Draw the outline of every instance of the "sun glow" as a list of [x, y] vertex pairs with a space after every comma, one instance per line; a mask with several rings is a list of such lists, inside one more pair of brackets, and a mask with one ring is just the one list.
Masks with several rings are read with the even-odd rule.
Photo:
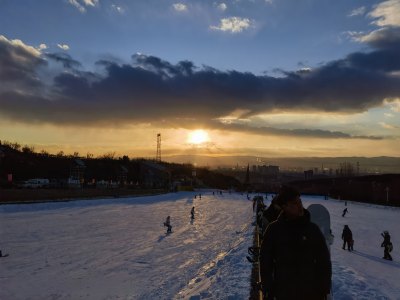
[[204, 143], [209, 142], [210, 139], [208, 134], [206, 131], [202, 130], [197, 130], [190, 132], [188, 135], [187, 142], [190, 144], [199, 145]]

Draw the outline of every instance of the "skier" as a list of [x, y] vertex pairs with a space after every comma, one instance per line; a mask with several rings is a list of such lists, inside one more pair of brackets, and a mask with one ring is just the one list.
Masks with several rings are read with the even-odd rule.
[[190, 213], [191, 215], [191, 219], [193, 220], [194, 219], [195, 207], [193, 206]]
[[342, 249], [345, 250], [345, 247], [347, 243], [347, 247], [348, 251], [353, 251], [353, 241], [352, 232], [349, 227], [348, 225], [344, 225], [344, 228], [342, 234], [343, 245]]
[[167, 229], [167, 233], [171, 233], [172, 231], [172, 227], [170, 223], [170, 216], [167, 216], [166, 221], [164, 223], [164, 228], [166, 225]]
[[332, 271], [329, 251], [326, 244], [325, 239], [318, 226], [310, 221], [310, 215], [308, 211], [304, 209], [298, 191], [289, 187], [283, 187], [275, 200], [278, 205], [283, 209], [277, 220], [269, 224], [264, 235], [260, 251], [260, 265], [261, 283], [265, 299], [307, 299], [314, 300], [325, 299], [330, 292]]
[[346, 214], [347, 212], [348, 214], [348, 210], [346, 207], [343, 211], [342, 216], [343, 218]]
[[381, 245], [381, 247], [384, 247], [384, 255], [383, 259], [390, 260], [392, 260], [392, 257], [389, 252], [391, 252], [393, 248], [393, 246], [390, 240], [391, 237], [390, 236], [388, 231], [385, 231], [382, 233], [381, 234], [384, 239], [384, 240]]

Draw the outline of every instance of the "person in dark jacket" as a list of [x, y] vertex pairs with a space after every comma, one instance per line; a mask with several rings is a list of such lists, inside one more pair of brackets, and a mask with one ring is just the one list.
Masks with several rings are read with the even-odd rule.
[[271, 203], [268, 207], [268, 208], [263, 211], [263, 218], [262, 216], [263, 222], [263, 232], [264, 232], [269, 224], [277, 219], [281, 211], [281, 209], [277, 203], [276, 202], [276, 197], [272, 199]]
[[345, 250], [347, 244], [347, 247], [348, 251], [352, 251], [353, 237], [352, 232], [348, 225], [344, 225], [343, 231], [342, 232], [342, 236], [343, 244], [342, 249]]
[[195, 209], [195, 207], [193, 206], [190, 213], [191, 215], [191, 219], [194, 219]]
[[310, 221], [310, 215], [308, 211], [304, 209], [298, 191], [290, 187], [283, 187], [278, 195], [276, 203], [283, 209], [277, 220], [269, 224], [264, 235], [260, 251], [260, 265], [261, 283], [264, 295], [264, 299], [291, 300], [296, 299], [319, 300], [326, 299], [328, 294], [330, 294], [331, 285], [332, 269], [329, 251], [325, 241], [325, 239], [318, 226]]
[[347, 248], [349, 251], [353, 251], [353, 239], [352, 232], [349, 227], [348, 225], [344, 225], [344, 229], [343, 229], [342, 234], [343, 246], [342, 248], [344, 251], [347, 243]]
[[172, 227], [171, 223], [170, 216], [167, 216], [166, 221], [164, 223], [164, 227], [167, 227], [167, 233], [171, 233], [172, 231]]
[[346, 208], [345, 208], [342, 213], [342, 217], [346, 217], [344, 216], [348, 213], [348, 209]]
[[381, 245], [381, 247], [384, 247], [384, 255], [383, 259], [392, 260], [392, 257], [389, 252], [390, 252], [393, 246], [392, 247], [391, 239], [390, 235], [388, 231], [385, 231], [381, 234], [384, 239], [384, 240]]

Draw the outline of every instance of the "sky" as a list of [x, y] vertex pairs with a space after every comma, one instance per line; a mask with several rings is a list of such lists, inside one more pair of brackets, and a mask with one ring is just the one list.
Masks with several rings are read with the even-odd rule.
[[[72, 201], [53, 203], [0, 205], [1, 250], [10, 256], [1, 259], [0, 278], [0, 298], [5, 299], [136, 299], [231, 299], [240, 300], [249, 299], [251, 265], [246, 259], [248, 247], [252, 246], [254, 234], [252, 202], [247, 200], [246, 195], [235, 193], [212, 194], [212, 190], [192, 192], [183, 192], [147, 197]], [[400, 247], [399, 208], [371, 205], [347, 201], [348, 214], [342, 218], [343, 201], [314, 196], [301, 195], [302, 201], [305, 208], [314, 203], [323, 204], [329, 211], [334, 239], [331, 248], [333, 297], [341, 300], [400, 299]], [[382, 259], [383, 253], [381, 231], [389, 231], [393, 245], [392, 262]], [[341, 234], [345, 224], [353, 231], [354, 251], [342, 250]], [[172, 234], [166, 236], [166, 228], [162, 226], [167, 214], [171, 216]], [[195, 219], [190, 222], [190, 209], [195, 206]], [[271, 203], [270, 194], [265, 204]], [[193, 198], [201, 192], [203, 197]]]
[[0, 140], [32, 146], [38, 151], [102, 155], [108, 153], [133, 157], [156, 157], [157, 134], [161, 134], [162, 157], [180, 154], [235, 155], [249, 155], [269, 157], [318, 156], [399, 156], [398, 148], [400, 136], [400, 0], [338, 0], [334, 2], [326, 0], [233, 0], [229, 1], [111, 0], [0, 0]]

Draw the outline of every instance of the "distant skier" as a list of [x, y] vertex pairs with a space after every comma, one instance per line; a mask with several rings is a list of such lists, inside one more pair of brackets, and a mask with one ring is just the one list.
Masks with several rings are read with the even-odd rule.
[[346, 208], [343, 210], [342, 217], [346, 217], [344, 216], [348, 213], [348, 209]]
[[167, 227], [167, 233], [171, 233], [172, 232], [172, 228], [170, 218], [170, 216], [167, 216], [166, 221], [164, 223], [164, 227]]
[[348, 251], [353, 251], [353, 239], [352, 232], [349, 227], [348, 225], [344, 225], [344, 228], [342, 234], [343, 246], [342, 248], [344, 251], [347, 243], [347, 247]]
[[195, 212], [195, 207], [193, 206], [190, 213], [191, 214], [191, 218], [193, 221]]
[[392, 239], [391, 238], [388, 231], [385, 231], [382, 233], [381, 234], [384, 239], [384, 240], [381, 245], [381, 247], [384, 247], [384, 255], [383, 259], [390, 260], [392, 261], [392, 257], [389, 252], [390, 252], [393, 250], [393, 246], [390, 239]]

